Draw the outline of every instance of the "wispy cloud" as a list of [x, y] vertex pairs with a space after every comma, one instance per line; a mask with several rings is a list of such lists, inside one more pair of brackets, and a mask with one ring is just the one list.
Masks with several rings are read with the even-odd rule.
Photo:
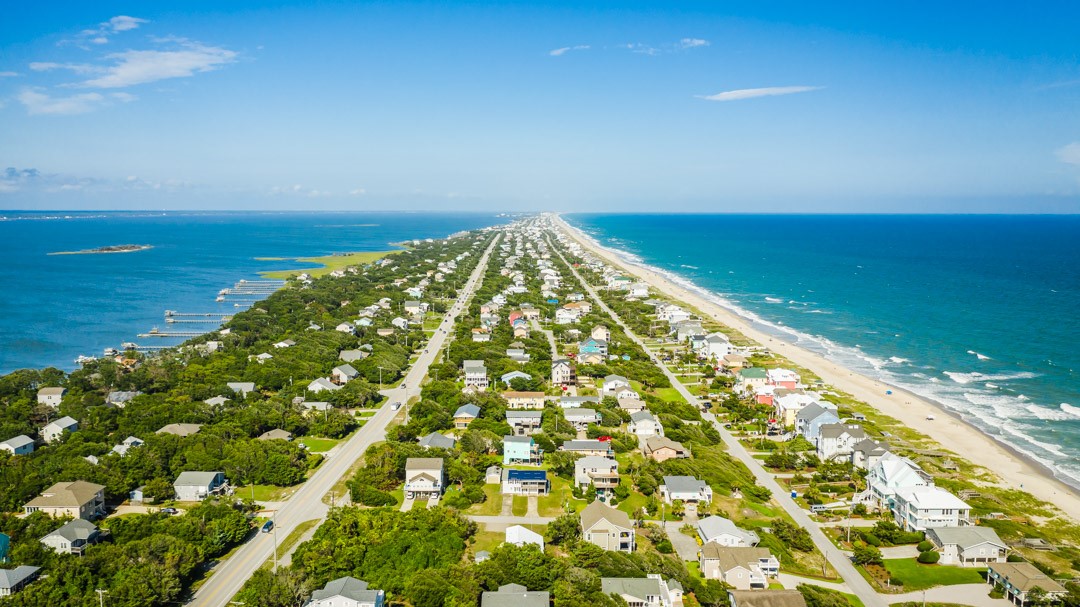
[[708, 46], [710, 45], [710, 42], [706, 40], [697, 38], [683, 38], [679, 44], [683, 49], [687, 49]]
[[779, 96], [812, 91], [824, 88], [820, 86], [787, 86], [783, 87], [773, 87], [742, 89], [732, 90], [710, 95], [698, 95], [699, 98], [711, 101], [731, 101], [770, 96]]
[[69, 70], [78, 74], [88, 74], [99, 73], [103, 71], [103, 67], [82, 63], [68, 63], [46, 62], [31, 62], [28, 66], [31, 71], [40, 72], [59, 70]]
[[0, 71], [0, 78], [12, 77], [16, 77], [20, 75], [16, 72], [12, 71]]
[[16, 97], [30, 115], [71, 115], [87, 113], [111, 105], [116, 102], [132, 102], [136, 97], [127, 93], [115, 93], [105, 94], [94, 92], [58, 97], [54, 97], [37, 89], [28, 89], [21, 91]]
[[200, 43], [181, 39], [175, 39], [178, 47], [171, 50], [131, 50], [107, 55], [106, 59], [113, 61], [113, 65], [105, 67], [102, 76], [82, 82], [78, 86], [86, 88], [121, 88], [168, 79], [188, 77], [197, 74], [216, 70], [236, 60], [238, 53], [224, 48], [204, 45]]
[[105, 179], [63, 174], [45, 173], [34, 168], [20, 169], [10, 167], [0, 171], [0, 194], [20, 192], [33, 193], [61, 194], [73, 192], [98, 193], [111, 193], [154, 190], [159, 191], [192, 191], [201, 187], [187, 181], [178, 179], [144, 179], [133, 175], [122, 179]]
[[1073, 142], [1056, 150], [1056, 156], [1061, 162], [1080, 168], [1080, 142]]
[[551, 56], [561, 56], [571, 51], [586, 50], [591, 49], [590, 45], [577, 45], [571, 46], [563, 47], [551, 50], [548, 54]]
[[136, 29], [141, 25], [149, 22], [148, 20], [124, 15], [119, 15], [99, 24], [96, 28], [83, 30], [75, 39], [62, 41], [61, 44], [73, 44], [86, 48], [86, 44], [97, 45], [108, 44], [111, 35]]
[[680, 52], [692, 49], [706, 47], [711, 44], [708, 40], [697, 38], [686, 37], [679, 40], [678, 42], [661, 44], [656, 46], [642, 43], [629, 43], [621, 45], [619, 48], [624, 48], [633, 53], [654, 56], [663, 54]]

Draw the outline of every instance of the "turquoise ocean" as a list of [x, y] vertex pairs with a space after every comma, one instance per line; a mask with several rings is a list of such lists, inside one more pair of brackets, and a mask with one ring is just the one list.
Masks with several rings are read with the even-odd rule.
[[[506, 223], [510, 219], [490, 213], [364, 213], [30, 212], [0, 211], [0, 374], [21, 368], [56, 367], [70, 371], [79, 355], [100, 356], [105, 348], [117, 348], [126, 341], [149, 346], [176, 345], [182, 338], [136, 338], [156, 327], [162, 332], [205, 331], [214, 328], [213, 324], [165, 323], [164, 312], [231, 314], [251, 303], [234, 297], [217, 303], [217, 293], [241, 280], [262, 280], [258, 271], [312, 266], [287, 260], [258, 260], [266, 257], [297, 258], [358, 251], [381, 251], [395, 248], [391, 243], [427, 238], [442, 238], [459, 231]], [[154, 248], [130, 253], [69, 255], [48, 255], [54, 252], [83, 250], [119, 244], [145, 244]]]
[[564, 218], [628, 260], [652, 267], [737, 313], [774, 335], [814, 351], [860, 372], [932, 399], [988, 434], [1048, 467], [1060, 480], [1080, 488], [1080, 216], [689, 215], [612, 215], [570, 214]]

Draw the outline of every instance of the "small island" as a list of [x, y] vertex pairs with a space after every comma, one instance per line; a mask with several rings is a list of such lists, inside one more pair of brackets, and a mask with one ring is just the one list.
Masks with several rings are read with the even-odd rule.
[[137, 244], [126, 244], [122, 245], [114, 245], [106, 246], [90, 249], [75, 251], [65, 251], [48, 253], [48, 255], [68, 255], [91, 254], [127, 253], [152, 249], [153, 245]]

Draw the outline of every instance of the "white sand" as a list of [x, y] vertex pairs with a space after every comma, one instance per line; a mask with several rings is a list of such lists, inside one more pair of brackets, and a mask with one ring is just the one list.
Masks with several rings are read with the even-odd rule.
[[[600, 246], [586, 235], [556, 216], [555, 222], [584, 247], [614, 266], [620, 267], [658, 290], [686, 303], [796, 364], [814, 372], [824, 381], [941, 444], [944, 448], [996, 473], [1000, 479], [1000, 485], [1025, 491], [1044, 501], [1054, 504], [1075, 522], [1080, 521], [1080, 497], [1074, 489], [1052, 477], [1047, 470], [1018, 453], [1012, 452], [974, 427], [944, 411], [937, 405], [910, 392], [854, 372], [817, 354], [765, 334], [734, 313], [678, 285], [659, 274], [639, 265], [629, 263]], [[892, 395], [885, 395], [886, 390], [892, 390]], [[932, 415], [937, 419], [927, 420]]]

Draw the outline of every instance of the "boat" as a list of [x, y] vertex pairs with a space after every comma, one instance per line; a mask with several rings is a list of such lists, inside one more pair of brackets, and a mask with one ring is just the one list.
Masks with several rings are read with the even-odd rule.
[[81, 355], [76, 358], [74, 362], [80, 365], [84, 365], [97, 359], [89, 356]]
[[137, 343], [131, 342], [122, 342], [121, 347], [125, 350], [130, 350], [137, 349], [138, 347]]
[[220, 295], [216, 297], [216, 301], [218, 302], [222, 302], [225, 301], [225, 297], [222, 295]]
[[104, 348], [103, 355], [107, 357], [113, 357], [119, 355], [119, 351], [115, 348]]

